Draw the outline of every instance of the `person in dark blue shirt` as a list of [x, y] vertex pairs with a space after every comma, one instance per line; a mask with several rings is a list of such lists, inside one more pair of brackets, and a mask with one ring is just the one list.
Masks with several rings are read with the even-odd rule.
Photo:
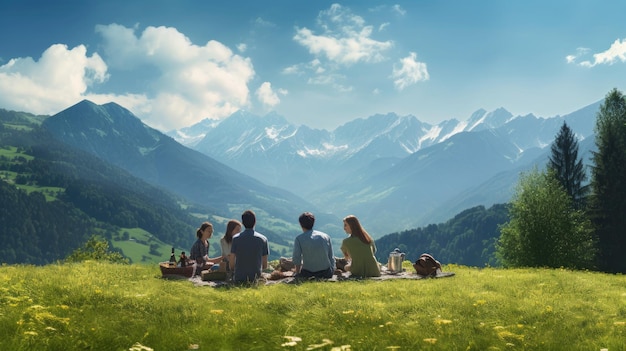
[[232, 241], [231, 252], [233, 255], [234, 274], [233, 279], [235, 283], [249, 282], [253, 282], [261, 277], [262, 270], [267, 269], [268, 265], [269, 246], [267, 238], [263, 235], [255, 231], [256, 219], [255, 213], [249, 209], [242, 213], [242, 223], [245, 229], [244, 231], [234, 236]]

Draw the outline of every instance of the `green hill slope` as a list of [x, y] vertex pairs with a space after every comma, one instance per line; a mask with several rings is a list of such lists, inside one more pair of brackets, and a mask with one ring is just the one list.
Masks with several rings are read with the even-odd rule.
[[153, 235], [153, 242], [145, 244], [145, 254], [162, 260], [170, 249], [162, 252], [162, 247], [174, 246], [188, 248], [195, 239], [195, 227], [202, 219], [191, 215], [190, 210], [205, 214], [205, 220], [210, 217], [206, 210], [184, 208], [180, 200], [164, 191], [148, 184], [113, 166], [86, 153], [58, 142], [39, 126], [41, 118], [29, 114], [0, 110], [0, 224], [0, 241], [4, 243], [0, 248], [0, 261], [8, 263], [23, 263], [44, 264], [63, 258], [93, 234], [99, 234], [110, 240], [121, 238], [123, 232], [131, 228], [140, 228]]
[[537, 269], [482, 269], [453, 266], [443, 268], [456, 273], [452, 278], [416, 280], [316, 282], [222, 289], [195, 286], [188, 280], [161, 280], [157, 266], [107, 264], [94, 262], [78, 265], [0, 266], [0, 349], [9, 350], [324, 350], [552, 350], [557, 351], [622, 350], [626, 348], [626, 315], [625, 276], [589, 272]]
[[500, 235], [499, 226], [509, 221], [507, 206], [503, 204], [497, 204], [487, 209], [483, 206], [474, 207], [463, 211], [444, 223], [434, 224], [397, 233], [388, 234], [376, 240], [377, 251], [376, 256], [380, 262], [386, 263], [388, 254], [396, 248], [405, 253], [407, 260], [414, 261], [423, 253], [429, 253], [442, 262], [474, 266], [497, 265], [495, 254], [495, 242]]

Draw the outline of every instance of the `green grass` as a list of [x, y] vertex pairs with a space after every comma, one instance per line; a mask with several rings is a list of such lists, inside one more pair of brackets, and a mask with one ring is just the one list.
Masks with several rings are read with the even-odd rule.
[[[134, 263], [153, 264], [169, 260], [171, 252], [171, 244], [165, 243], [158, 239], [148, 232], [140, 228], [122, 228], [119, 233], [120, 239], [125, 231], [129, 233], [129, 240], [115, 239], [111, 241], [113, 247], [121, 250], [124, 256], [130, 258]], [[150, 245], [155, 243], [159, 249], [155, 250], [160, 254], [153, 256], [150, 252]], [[189, 255], [189, 248], [175, 248], [177, 258], [181, 251], [186, 251]]]
[[15, 184], [16, 187], [25, 191], [29, 194], [33, 192], [39, 192], [43, 194], [48, 202], [56, 200], [58, 198], [58, 194], [64, 192], [65, 188], [55, 187], [46, 187], [26, 185], [19, 184]]
[[3, 156], [12, 159], [16, 157], [20, 157], [20, 156], [27, 160], [31, 160], [35, 157], [33, 157], [24, 153], [20, 152], [17, 151], [17, 147], [11, 146], [6, 146], [4, 147], [0, 147], [0, 156]]
[[11, 164], [17, 163], [16, 159], [19, 157], [29, 161], [33, 159], [33, 157], [24, 153], [18, 152], [16, 147], [8, 146], [0, 148], [0, 157], [5, 157], [10, 161], [6, 161], [7, 166], [1, 165], [0, 174], [0, 180], [3, 180], [13, 184], [18, 188], [23, 190], [30, 194], [33, 192], [39, 192], [43, 194], [48, 202], [56, 200], [58, 194], [64, 191], [64, 188], [56, 187], [44, 187], [20, 184], [15, 184], [15, 180], [18, 175], [18, 173], [10, 171], [4, 168]]
[[22, 125], [16, 124], [4, 123], [4, 126], [9, 129], [19, 130], [24, 131], [31, 131], [33, 128], [29, 126]]
[[626, 350], [626, 277], [599, 273], [541, 269], [481, 269], [458, 266], [446, 266], [457, 274], [452, 278], [420, 280], [360, 281], [226, 288], [197, 287], [187, 280], [163, 280], [156, 265], [116, 265], [94, 262], [79, 264], [57, 264], [40, 267], [28, 266], [0, 266], [0, 350], [130, 350], [135, 344], [135, 349], [172, 350], [533, 350]]

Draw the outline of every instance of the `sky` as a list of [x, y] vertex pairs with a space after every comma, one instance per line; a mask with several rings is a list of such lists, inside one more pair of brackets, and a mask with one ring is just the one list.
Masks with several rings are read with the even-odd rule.
[[562, 116], [603, 99], [614, 88], [626, 91], [626, 1], [538, 0], [445, 0], [380, 1], [268, 0], [239, 1], [163, 0], [139, 1], [129, 0], [0, 0], [0, 108], [51, 116], [85, 99], [101, 104], [115, 102], [128, 109], [148, 125], [165, 132], [190, 126], [204, 119], [221, 120], [242, 109], [259, 116], [275, 111], [293, 124], [331, 130], [351, 120], [381, 114], [415, 115], [422, 122], [436, 124], [449, 119], [465, 120], [478, 109], [490, 111], [503, 107], [515, 115], [533, 114], [539, 117]]

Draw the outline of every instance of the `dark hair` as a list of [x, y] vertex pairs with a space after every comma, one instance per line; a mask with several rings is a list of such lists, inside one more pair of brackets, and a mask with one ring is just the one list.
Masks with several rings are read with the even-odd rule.
[[239, 221], [235, 220], [230, 220], [227, 224], [226, 230], [224, 235], [223, 237], [227, 243], [231, 243], [233, 235], [235, 234], [234, 231], [237, 226], [241, 227], [242, 225]]
[[202, 233], [207, 227], [211, 227], [212, 229], [213, 225], [209, 222], [203, 222], [200, 227], [199, 229], [198, 227], [196, 234], [198, 239], [202, 237]]
[[299, 218], [299, 222], [302, 228], [309, 230], [313, 228], [315, 221], [315, 216], [310, 212], [305, 212], [301, 214]]
[[358, 219], [353, 215], [349, 215], [344, 218], [344, 222], [346, 222], [350, 227], [351, 231], [351, 235], [359, 238], [363, 243], [367, 244], [371, 244], [373, 240], [367, 232], [361, 225]]
[[256, 218], [255, 213], [251, 210], [247, 210], [243, 212], [242, 217], [242, 222], [245, 228], [248, 229], [254, 228], [254, 227], [256, 223]]

